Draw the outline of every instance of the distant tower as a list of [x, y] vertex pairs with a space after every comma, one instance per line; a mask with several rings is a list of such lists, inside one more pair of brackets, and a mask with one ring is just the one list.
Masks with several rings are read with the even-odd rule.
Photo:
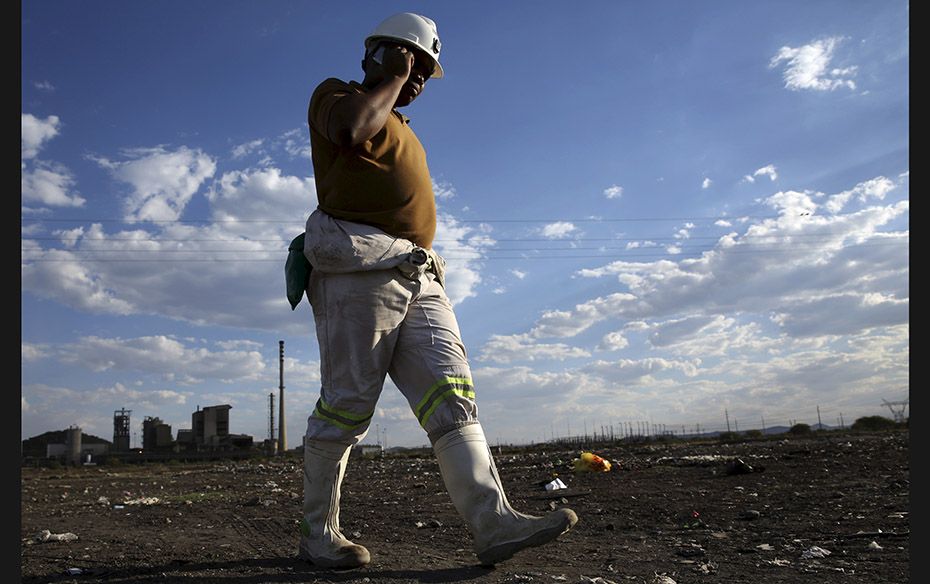
[[274, 408], [274, 394], [272, 391], [269, 395], [269, 412], [268, 435], [268, 441], [274, 441], [275, 439]]
[[82, 431], [80, 427], [72, 426], [68, 430], [66, 436], [66, 448], [67, 454], [66, 456], [68, 464], [79, 465], [80, 461], [82, 446]]
[[284, 341], [280, 339], [279, 344], [279, 423], [278, 434], [278, 454], [283, 454], [287, 451], [286, 434], [284, 395]]
[[114, 430], [113, 445], [114, 451], [129, 451], [130, 447], [130, 418], [131, 410], [122, 409], [114, 412]]
[[268, 436], [265, 442], [266, 452], [270, 455], [275, 455], [277, 451], [277, 443], [275, 425], [275, 402], [274, 404], [275, 395], [272, 391], [269, 394]]
[[902, 423], [906, 421], [905, 411], [908, 405], [908, 400], [889, 402], [883, 399], [882, 400], [883, 404], [889, 408], [893, 415], [895, 423]]

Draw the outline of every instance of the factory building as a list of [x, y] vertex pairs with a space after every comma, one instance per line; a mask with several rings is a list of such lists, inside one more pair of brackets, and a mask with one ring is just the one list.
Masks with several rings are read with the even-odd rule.
[[143, 451], [150, 452], [166, 451], [171, 449], [173, 445], [171, 426], [165, 423], [157, 417], [151, 417], [147, 416], [143, 422]]

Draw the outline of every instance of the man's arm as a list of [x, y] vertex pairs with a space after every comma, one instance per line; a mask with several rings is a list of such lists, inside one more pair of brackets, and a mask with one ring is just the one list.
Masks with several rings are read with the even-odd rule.
[[402, 88], [409, 76], [414, 62], [414, 54], [405, 48], [395, 45], [388, 45], [384, 52], [382, 65], [369, 60], [368, 67], [379, 67], [381, 71], [375, 71], [374, 79], [379, 79], [375, 86], [364, 93], [348, 95], [340, 99], [332, 108], [327, 129], [328, 137], [331, 141], [342, 147], [350, 147], [369, 140], [384, 127]]

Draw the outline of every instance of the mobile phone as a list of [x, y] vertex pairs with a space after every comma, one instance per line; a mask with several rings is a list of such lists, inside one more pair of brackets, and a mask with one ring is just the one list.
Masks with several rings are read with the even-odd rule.
[[382, 64], [383, 55], [385, 51], [385, 45], [381, 44], [375, 51], [372, 56], [373, 61], [379, 64]]

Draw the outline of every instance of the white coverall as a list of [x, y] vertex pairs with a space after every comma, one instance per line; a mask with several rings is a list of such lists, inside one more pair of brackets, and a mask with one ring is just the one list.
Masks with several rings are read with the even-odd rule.
[[[354, 445], [365, 437], [387, 374], [403, 394], [432, 443], [452, 429], [478, 423], [473, 382], [456, 318], [443, 288], [444, 260], [433, 250], [423, 250], [410, 241], [390, 235], [372, 226], [336, 219], [317, 208], [307, 220], [304, 253], [313, 267], [306, 292], [312, 306], [321, 356], [321, 395], [308, 421], [306, 439]], [[424, 251], [429, 259], [419, 266], [413, 258]]]

